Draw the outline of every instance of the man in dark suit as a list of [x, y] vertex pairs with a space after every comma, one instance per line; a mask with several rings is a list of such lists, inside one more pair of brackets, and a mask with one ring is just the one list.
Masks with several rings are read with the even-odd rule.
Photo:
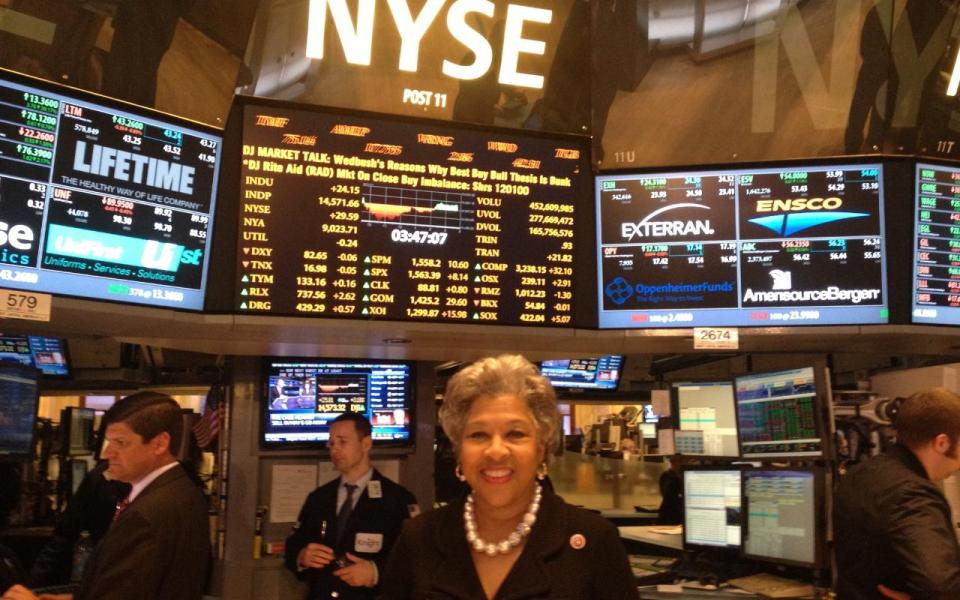
[[[204, 592], [210, 553], [206, 502], [203, 495], [177, 461], [170, 449], [179, 446], [182, 424], [180, 407], [171, 397], [154, 392], [140, 392], [118, 402], [103, 416], [107, 423], [104, 448], [100, 456], [109, 462], [108, 472], [111, 478], [132, 484], [130, 494], [117, 505], [113, 523], [89, 560], [75, 600], [199, 600]], [[37, 596], [21, 586], [15, 586], [4, 594], [3, 600], [34, 600]]]
[[380, 576], [384, 571], [387, 558], [405, 519], [420, 512], [415, 497], [408, 490], [385, 477], [370, 465], [369, 455], [372, 444], [370, 421], [357, 413], [344, 413], [331, 422], [329, 446], [331, 459], [341, 476], [312, 492], [305, 501], [294, 529], [285, 544], [286, 567], [309, 585], [309, 599], [371, 600], [377, 596]]

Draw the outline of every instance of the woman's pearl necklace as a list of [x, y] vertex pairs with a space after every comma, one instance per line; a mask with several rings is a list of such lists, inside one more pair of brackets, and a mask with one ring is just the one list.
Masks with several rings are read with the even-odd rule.
[[488, 543], [478, 536], [474, 512], [474, 498], [472, 493], [468, 496], [464, 508], [464, 520], [466, 531], [466, 539], [475, 552], [482, 552], [491, 557], [501, 554], [506, 554], [521, 543], [524, 537], [528, 536], [536, 520], [541, 501], [542, 491], [541, 484], [537, 484], [532, 502], [514, 531], [505, 539], [497, 543]]

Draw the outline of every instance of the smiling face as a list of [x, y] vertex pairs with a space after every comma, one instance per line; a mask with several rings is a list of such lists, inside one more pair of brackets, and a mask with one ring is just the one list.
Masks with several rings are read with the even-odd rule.
[[489, 509], [524, 512], [533, 497], [537, 467], [544, 457], [544, 444], [540, 439], [534, 416], [524, 401], [515, 394], [480, 397], [474, 401], [468, 414], [460, 443], [459, 457], [462, 471], [473, 491], [478, 510]]

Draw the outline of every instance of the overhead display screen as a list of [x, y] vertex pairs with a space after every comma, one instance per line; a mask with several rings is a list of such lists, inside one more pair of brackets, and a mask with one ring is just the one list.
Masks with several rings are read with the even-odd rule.
[[0, 336], [0, 362], [16, 362], [23, 365], [37, 368], [44, 376], [65, 377], [70, 375], [65, 339], [41, 336]]
[[574, 310], [575, 205], [589, 198], [587, 148], [579, 138], [549, 138], [465, 128], [407, 119], [402, 121], [285, 106], [248, 104], [244, 109], [236, 304], [239, 312], [402, 320], [572, 326]]
[[414, 445], [413, 394], [412, 368], [409, 363], [311, 359], [284, 360], [276, 359], [268, 362], [265, 385], [265, 405], [263, 411], [262, 446], [278, 448], [297, 446], [324, 446], [329, 438], [329, 423], [344, 412], [357, 412], [368, 418], [372, 426], [372, 438], [375, 445], [410, 446]]
[[202, 310], [221, 138], [211, 130], [145, 109], [122, 108], [93, 101], [81, 92], [52, 85], [37, 86], [0, 71], [0, 287], [194, 310]]
[[728, 326], [767, 326], [884, 323], [888, 321], [885, 275], [882, 166], [871, 164], [652, 174], [612, 175], [597, 177], [599, 324], [601, 328]]
[[914, 289], [912, 309], [913, 322], [960, 325], [960, 167], [918, 163], [916, 167], [916, 192], [914, 262]]
[[554, 388], [592, 389], [599, 390], [616, 390], [623, 370], [624, 355], [606, 355], [594, 358], [543, 360], [540, 366], [541, 374], [548, 379]]

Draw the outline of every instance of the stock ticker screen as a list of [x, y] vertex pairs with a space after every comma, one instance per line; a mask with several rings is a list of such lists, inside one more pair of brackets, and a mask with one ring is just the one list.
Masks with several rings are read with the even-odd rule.
[[145, 109], [121, 109], [91, 100], [84, 93], [48, 84], [35, 84], [0, 71], [0, 287], [195, 310], [202, 309], [221, 137], [209, 130]]
[[596, 183], [597, 202], [599, 326], [605, 328], [875, 324], [888, 322], [885, 275], [882, 166], [873, 164], [677, 173], [598, 176]]
[[912, 308], [913, 322], [960, 325], [960, 168], [931, 164], [917, 163], [916, 170], [914, 265], [914, 288]]
[[244, 107], [237, 278], [235, 306], [242, 313], [556, 326], [574, 325], [574, 267], [576, 203], [589, 197], [589, 169], [583, 140], [486, 131], [407, 119], [403, 121], [285, 106], [248, 104]]

